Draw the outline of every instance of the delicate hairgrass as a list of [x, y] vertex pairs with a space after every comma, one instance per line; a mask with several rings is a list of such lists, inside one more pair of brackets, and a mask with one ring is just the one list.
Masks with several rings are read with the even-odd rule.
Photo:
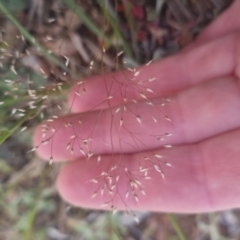
[[[117, 161], [122, 169], [129, 182], [125, 196], [118, 196], [123, 200], [126, 205], [126, 210], [131, 212], [127, 204], [128, 198], [133, 197], [137, 203], [139, 200], [138, 194], [144, 195], [144, 189], [141, 188], [141, 180], [148, 177], [149, 168], [154, 171], [158, 172], [160, 177], [165, 181], [165, 176], [162, 167], [166, 162], [162, 161], [163, 156], [156, 152], [151, 151], [151, 157], [142, 156], [147, 166], [143, 166], [140, 159], [140, 168], [135, 172], [131, 172], [121, 164], [122, 153]], [[117, 108], [111, 115], [112, 119], [111, 124], [111, 131], [115, 128], [125, 128], [131, 137], [132, 143], [126, 143], [119, 135], [119, 142], [122, 144], [128, 144], [137, 151], [140, 145], [146, 144], [140, 141], [139, 133], [133, 132], [125, 126], [124, 111], [131, 111], [132, 115], [140, 126], [144, 124], [143, 117], [138, 114], [138, 109], [130, 110], [124, 102], [122, 109]], [[80, 75], [72, 72], [56, 57], [50, 53], [43, 47], [37, 41], [18, 21], [6, 8], [0, 1], [0, 11], [16, 26], [23, 36], [47, 58], [72, 76]], [[117, 57], [113, 60], [118, 70], [120, 65], [127, 68], [121, 60], [121, 51], [119, 47], [123, 48], [125, 56], [132, 56], [132, 53], [127, 42], [124, 38], [117, 23], [114, 18], [107, 9], [107, 1], [103, 1], [97, 0], [103, 13], [104, 17], [113, 30], [114, 38], [119, 38], [120, 44], [114, 47], [117, 49]], [[109, 46], [112, 46], [111, 39], [104, 34], [103, 29], [99, 28], [95, 24], [73, 0], [63, 0], [67, 7], [73, 11], [87, 28], [96, 36]], [[101, 195], [102, 186], [101, 183], [105, 184], [108, 183], [110, 188], [109, 192], [114, 191], [119, 180], [119, 174], [114, 165], [110, 165], [105, 174], [101, 176], [97, 176], [93, 179], [89, 179], [91, 183], [99, 184], [97, 192], [93, 192], [92, 198]], [[31, 119], [40, 112], [36, 109], [30, 109], [24, 116], [16, 120], [12, 126], [5, 130], [0, 130], [0, 145], [19, 128], [27, 120]], [[27, 220], [27, 225], [23, 233], [24, 239], [31, 239], [33, 226], [37, 211], [37, 208], [43, 187], [40, 183], [36, 192], [36, 201], [26, 216]], [[135, 37], [134, 24], [130, 10], [130, 5], [127, 1], [123, 1], [126, 16], [130, 30], [132, 45], [135, 55], [138, 60], [138, 44]], [[72, 141], [75, 142], [78, 136], [82, 141], [80, 145], [85, 147], [82, 151], [87, 161], [93, 156], [94, 152], [87, 146], [92, 140], [91, 135], [86, 139], [82, 139], [79, 135], [74, 132], [70, 141], [70, 145], [65, 147], [72, 152], [76, 151], [71, 147]], [[0, 109], [6, 108], [10, 108], [15, 105], [19, 101], [27, 102], [30, 98], [27, 94], [23, 94], [17, 99], [7, 96], [2, 100], [4, 104], [0, 106]], [[183, 240], [186, 239], [181, 229], [173, 215], [169, 214], [168, 217], [179, 239]], [[140, 97], [147, 104], [152, 104], [146, 93], [153, 92], [152, 89], [141, 89], [136, 84], [135, 86]], [[40, 98], [46, 96], [55, 96], [55, 91], [42, 90], [37, 90], [36, 95]], [[117, 210], [117, 205], [114, 205], [116, 195], [114, 195], [110, 201], [102, 204], [108, 205], [111, 204], [111, 209], [113, 213]], [[120, 86], [122, 83], [129, 87], [132, 83], [126, 79], [119, 85], [119, 91], [124, 99], [124, 92]], [[163, 138], [170, 136], [169, 132], [162, 135], [153, 135], [154, 140], [162, 141]], [[110, 94], [105, 101], [108, 102], [109, 109], [112, 109], [111, 99], [115, 96]], [[135, 77], [140, 74], [137, 70], [133, 68], [129, 70], [134, 72]], [[157, 124], [159, 120], [152, 114], [153, 123]], [[101, 70], [104, 74], [105, 67], [102, 61], [101, 66]], [[42, 100], [35, 105], [40, 106], [46, 102]], [[117, 113], [122, 114], [120, 118], [113, 117]], [[114, 145], [112, 141], [112, 155], [114, 158]], [[164, 116], [165, 120], [171, 122], [171, 118]], [[118, 239], [118, 234], [113, 234], [112, 238]], [[167, 144], [163, 146], [170, 149], [171, 145]], [[101, 155], [99, 155], [97, 161], [101, 162]], [[114, 180], [111, 179], [111, 173], [114, 173]], [[70, 121], [66, 126], [71, 128]], [[69, 88], [69, 84], [65, 84], [66, 89]], [[93, 65], [91, 61], [90, 66], [92, 71]], [[131, 100], [136, 103], [136, 98]], [[55, 120], [51, 116], [49, 120]], [[102, 55], [106, 54], [103, 50]], [[152, 78], [150, 81], [156, 80]], [[116, 6], [117, 1], [114, 2]], [[53, 133], [55, 130], [51, 129]], [[170, 167], [171, 164], [167, 163]], [[85, 151], [87, 148], [88, 152]]]
[[[7, 130], [0, 131], [0, 144], [1, 144], [8, 138], [18, 129], [19, 129], [22, 124], [27, 120], [31, 119], [32, 118], [37, 114], [39, 110], [37, 109], [34, 109], [30, 110], [22, 117], [18, 120]], [[41, 106], [43, 102], [44, 101], [40, 101], [36, 106]]]
[[[152, 89], [141, 86], [144, 81], [151, 82], [148, 78], [142, 82], [135, 79], [141, 74], [136, 68], [129, 68], [128, 71], [134, 75], [130, 78], [123, 73], [122, 77], [119, 82], [113, 77], [111, 85], [117, 84], [117, 90], [120, 94], [123, 100], [123, 105], [119, 110], [114, 108], [110, 100], [117, 94], [110, 89], [107, 89], [107, 81], [104, 79], [102, 84], [105, 84], [108, 94], [103, 102], [107, 103], [110, 112], [111, 122], [109, 131], [111, 148], [111, 155], [114, 159], [116, 145], [120, 146], [120, 156], [108, 166], [105, 171], [95, 178], [90, 181], [99, 183], [98, 189], [93, 193], [92, 198], [107, 193], [111, 195], [109, 201], [103, 204], [107, 205], [114, 213], [117, 209], [117, 201], [121, 200], [124, 204], [128, 212], [133, 212], [128, 205], [128, 199], [133, 198], [137, 203], [139, 200], [139, 194], [146, 195], [145, 191], [141, 186], [141, 181], [149, 180], [148, 171], [154, 171], [158, 172], [160, 177], [165, 179], [164, 172], [162, 168], [166, 166], [166, 162], [162, 160], [163, 156], [152, 150], [147, 157], [143, 152], [142, 158], [139, 162], [140, 168], [136, 170], [131, 170], [121, 164], [122, 152], [123, 145], [127, 145], [134, 149], [134, 151], [139, 151], [141, 145], [148, 150], [148, 145], [141, 139], [144, 135], [149, 136], [148, 132], [144, 133], [131, 131], [125, 122], [125, 114], [127, 111], [139, 127], [145, 124], [136, 104], [138, 99], [127, 96], [127, 89], [132, 88], [137, 97], [149, 105], [149, 116], [152, 120], [151, 111], [155, 108], [159, 110], [161, 116], [169, 121], [162, 113], [160, 102], [155, 105], [148, 96], [154, 93]], [[41, 111], [41, 107], [49, 96], [48, 89], [38, 90], [33, 90], [29, 89], [28, 93], [21, 96], [21, 101], [27, 101], [29, 98], [38, 99], [34, 101], [34, 109], [27, 109], [27, 112], [22, 114], [23, 116], [15, 120], [12, 126], [0, 133], [0, 145], [17, 130], [26, 121], [37, 115]], [[77, 141], [78, 147], [86, 160], [90, 159], [94, 154], [94, 149], [91, 149], [91, 142], [94, 141], [94, 131], [102, 111], [100, 111], [98, 116], [90, 121], [95, 121], [92, 131], [86, 139], [81, 136], [81, 123], [77, 131], [71, 126], [71, 122], [65, 122], [64, 125], [73, 131], [66, 148], [73, 156]], [[47, 58], [72, 76], [71, 71], [60, 61], [39, 44], [36, 40], [0, 2], [0, 9], [13, 24], [17, 27], [21, 34]], [[105, 36], [103, 31], [96, 27], [83, 11], [72, 0], [62, 0], [82, 21], [94, 34], [111, 45], [111, 41]], [[117, 24], [107, 10], [106, 5], [100, 4], [102, 10], [107, 23], [111, 25], [115, 37], [119, 38], [126, 52], [118, 51], [114, 60], [118, 69], [120, 64], [125, 65], [120, 59], [122, 53], [130, 55], [131, 53], [118, 28]], [[52, 144], [55, 135], [59, 128], [51, 125], [58, 116], [52, 116], [47, 120], [48, 124], [43, 129], [43, 135], [41, 143], [32, 149], [34, 151], [41, 145]], [[118, 182], [120, 177], [122, 182], [122, 175], [126, 180], [126, 194], [123, 196], [118, 193]], [[74, 93], [82, 95], [87, 94], [88, 89], [84, 88], [84, 81], [81, 81], [79, 90]], [[120, 130], [125, 132], [129, 135], [130, 143], [121, 137]], [[119, 142], [114, 143], [112, 138], [113, 130], [119, 135]], [[6, 106], [10, 106], [17, 102], [6, 97]], [[151, 136], [155, 141], [159, 141], [160, 137], [167, 136], [163, 131], [159, 136]], [[36, 212], [34, 209], [29, 216], [31, 226]], [[104, 74], [105, 68], [102, 60], [101, 65], [101, 69]], [[49, 130], [52, 135], [44, 137]], [[55, 160], [51, 153], [50, 161]], [[92, 70], [92, 61], [88, 69]], [[102, 50], [102, 57], [106, 53]], [[132, 100], [132, 106], [128, 105]], [[26, 126], [20, 131], [26, 130]], [[13, 69], [14, 72], [17, 76], [17, 72]], [[155, 117], [155, 124], [158, 124]], [[99, 103], [95, 103], [97, 108]], [[96, 110], [94, 106], [91, 110]], [[138, 221], [133, 213], [133, 217]], [[108, 189], [104, 190], [105, 185]], [[83, 124], [89, 124], [88, 121]], [[27, 233], [26, 239], [30, 233]]]
[[48, 52], [42, 45], [38, 43], [36, 39], [28, 32], [26, 28], [24, 28], [4, 5], [4, 4], [0, 2], [0, 11], [15, 25], [23, 36], [40, 51], [44, 54], [44, 56], [54, 63], [62, 68], [63, 70], [71, 75], [73, 75], [72, 71], [71, 71], [61, 62], [53, 55]]
[[[76, 74], [73, 74], [66, 66], [47, 50], [37, 42], [37, 41], [18, 21], [12, 14], [4, 5], [5, 4], [0, 3], [0, 11], [5, 14], [5, 15], [18, 29], [23, 36], [42, 53], [45, 57], [53, 62], [57, 65], [61, 67], [63, 70], [71, 75], [76, 77]], [[84, 13], [80, 8], [76, 7], [74, 2], [72, 1], [66, 1], [65, 4], [71, 9], [75, 11], [78, 16], [86, 25], [91, 31], [99, 37], [106, 39], [106, 38], [102, 33], [102, 31], [97, 28], [94, 24]], [[7, 139], [14, 132], [24, 121], [28, 119], [28, 115], [25, 116], [27, 117], [24, 117], [17, 122], [7, 131], [2, 132], [1, 135], [1, 139], [0, 143], [1, 143]], [[14, 105], [20, 99], [16, 99], [6, 96], [3, 101], [0, 102], [5, 104], [3, 105], [5, 106], [0, 106], [5, 108]], [[109, 22], [110, 20], [114, 31], [117, 36], [121, 36], [122, 35], [118, 33], [117, 24], [114, 24], [114, 20], [108, 17]], [[128, 54], [130, 54], [130, 50], [129, 50], [127, 45], [123, 38], [122, 39], [124, 48]], [[21, 100], [24, 101], [28, 99], [28, 97], [24, 97], [24, 96], [25, 95], [21, 96]], [[103, 11], [105, 16], [108, 14], [107, 11]], [[108, 38], [107, 42], [110, 43], [110, 41]]]
[[[41, 99], [43, 100], [39, 100], [34, 103], [36, 107], [37, 108], [31, 109], [29, 109], [25, 112], [24, 112], [23, 116], [16, 120], [15, 120], [13, 124], [6, 129], [0, 130], [0, 145], [7, 139], [17, 130], [18, 130], [25, 121], [29, 120], [38, 115], [41, 111], [41, 107], [45, 101], [44, 96], [48, 96], [49, 99], [53, 98], [59, 95], [57, 91], [51, 91], [51, 88], [47, 90], [43, 89], [44, 90], [38, 90], [36, 93], [37, 98]], [[9, 97], [4, 97], [4, 103], [0, 108], [1, 110], [12, 108], [10, 109], [14, 109], [14, 108], [19, 101], [19, 98], [15, 98], [8, 96]], [[31, 97], [27, 94], [22, 94], [21, 98], [20, 96], [21, 103], [27, 103], [31, 101]], [[69, 89], [69, 85], [63, 85], [61, 89], [61, 94], [63, 94]], [[58, 99], [60, 100], [59, 96]]]

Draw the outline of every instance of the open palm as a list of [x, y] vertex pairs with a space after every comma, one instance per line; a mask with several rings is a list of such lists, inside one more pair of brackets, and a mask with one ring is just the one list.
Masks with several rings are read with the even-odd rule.
[[57, 181], [57, 187], [62, 197], [68, 202], [78, 206], [93, 208], [99, 208], [105, 203], [105, 208], [131, 209], [176, 212], [204, 212], [239, 207], [240, 197], [240, 189], [238, 181], [240, 181], [240, 79], [240, 22], [237, 18], [240, 10], [240, 1], [237, 0], [188, 47], [176, 55], [141, 67], [132, 71], [119, 72], [103, 76], [96, 76], [73, 87], [69, 95], [69, 104], [73, 113], [62, 118], [45, 122], [37, 128], [34, 137], [34, 145], [41, 157], [55, 161], [71, 160], [62, 168]]

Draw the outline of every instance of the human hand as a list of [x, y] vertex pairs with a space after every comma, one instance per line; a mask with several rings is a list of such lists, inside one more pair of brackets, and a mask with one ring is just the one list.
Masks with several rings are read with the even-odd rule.
[[46, 122], [37, 128], [34, 137], [34, 145], [41, 157], [55, 161], [71, 160], [62, 168], [57, 180], [57, 187], [62, 197], [72, 205], [99, 209], [105, 203], [104, 209], [114, 208], [188, 213], [212, 211], [239, 207], [240, 191], [238, 184], [240, 177], [240, 90], [239, 39], [240, 24], [237, 18], [240, 8], [240, 0], [236, 2], [203, 32], [194, 43], [177, 55], [135, 70], [94, 77], [73, 87], [69, 95], [69, 105], [73, 113], [61, 118]]

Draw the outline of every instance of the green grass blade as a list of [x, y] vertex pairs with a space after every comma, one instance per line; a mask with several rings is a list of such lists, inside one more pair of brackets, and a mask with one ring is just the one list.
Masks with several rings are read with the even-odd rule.
[[175, 218], [172, 214], [167, 214], [169, 220], [177, 235], [180, 240], [186, 240], [186, 239], [178, 223]]
[[100, 38], [101, 38], [109, 44], [111, 44], [110, 38], [109, 40], [105, 35], [104, 37], [103, 31], [96, 26], [88, 17], [81, 8], [81, 7], [76, 4], [73, 0], [62, 0], [68, 8], [72, 10], [79, 18], [86, 27], [93, 33]]
[[138, 60], [139, 62], [140, 58], [139, 51], [137, 42], [135, 32], [136, 34], [136, 28], [135, 30], [134, 22], [131, 12], [130, 4], [127, 2], [123, 0], [122, 2], [124, 7], [124, 9], [126, 16], [127, 20], [130, 30], [132, 46], [133, 47], [137, 62]]
[[128, 57], [132, 57], [132, 54], [130, 49], [126, 41], [120, 31], [117, 23], [113, 17], [111, 16], [107, 10], [106, 5], [105, 7], [105, 2], [101, 0], [97, 0], [97, 1], [103, 12], [106, 17], [107, 15], [107, 20], [108, 20], [113, 30], [115, 35], [120, 38], [124, 51], [124, 52]]
[[33, 225], [37, 214], [38, 206], [40, 200], [42, 196], [42, 191], [43, 193], [44, 185], [43, 187], [46, 178], [49, 173], [50, 168], [49, 165], [50, 164], [45, 164], [45, 165], [40, 178], [39, 181], [39, 183], [37, 187], [35, 196], [35, 200], [31, 208], [27, 214], [27, 225], [25, 230], [23, 234], [24, 235], [23, 239], [26, 240], [31, 240], [33, 236]]

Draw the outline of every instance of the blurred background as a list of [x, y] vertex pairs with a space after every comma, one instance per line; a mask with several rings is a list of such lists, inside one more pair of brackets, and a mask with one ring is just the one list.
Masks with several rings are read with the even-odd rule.
[[[124, 68], [122, 63], [128, 66], [133, 67], [174, 54], [189, 43], [212, 21], [231, 4], [232, 0], [111, 0], [107, 1], [99, 0], [80, 1], [66, 0], [0, 0], [0, 240], [41, 240], [113, 240], [117, 239], [136, 240], [182, 240], [186, 239], [201, 240], [240, 240], [240, 210], [232, 210], [215, 213], [192, 215], [182, 215], [145, 212], [137, 213], [139, 224], [121, 212], [113, 213], [75, 208], [66, 203], [59, 197], [54, 184], [61, 164], [50, 164], [39, 159], [32, 150], [31, 140], [34, 129], [43, 119], [67, 114], [66, 97], [69, 88], [76, 80], [96, 74], [113, 71]], [[121, 55], [117, 63], [116, 56], [122, 51]]]

